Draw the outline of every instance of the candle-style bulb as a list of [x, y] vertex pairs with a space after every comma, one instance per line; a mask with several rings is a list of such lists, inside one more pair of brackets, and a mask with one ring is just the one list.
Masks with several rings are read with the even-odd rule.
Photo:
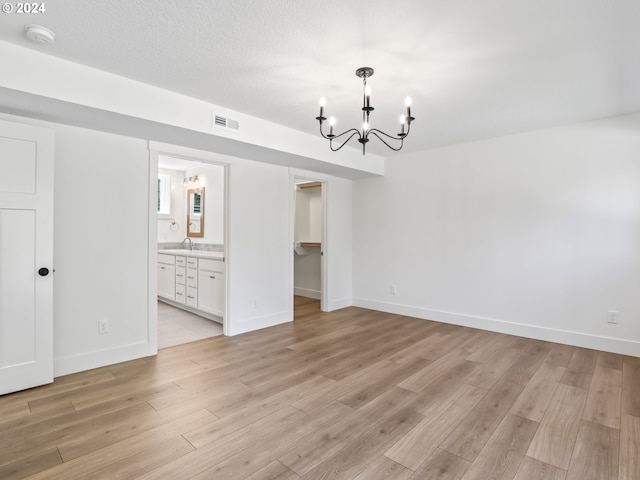
[[412, 99], [410, 97], [406, 97], [405, 100], [405, 106], [410, 107], [412, 103]]
[[372, 91], [370, 85], [366, 85], [364, 91], [364, 92], [366, 96], [370, 96]]
[[330, 126], [333, 127], [335, 125], [336, 121], [335, 117], [330, 117], [329, 122]]
[[406, 117], [403, 113], [401, 116], [400, 114], [399, 121], [401, 124], [405, 124], [406, 122]]
[[326, 99], [323, 95], [321, 98], [320, 96], [319, 103], [320, 107], [322, 107], [326, 106]]

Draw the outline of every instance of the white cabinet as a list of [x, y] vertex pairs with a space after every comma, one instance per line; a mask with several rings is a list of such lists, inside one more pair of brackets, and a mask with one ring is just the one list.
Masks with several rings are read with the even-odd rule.
[[171, 300], [175, 300], [176, 294], [175, 271], [175, 257], [172, 255], [159, 254], [158, 257], [157, 271], [158, 291], [158, 296]]
[[217, 271], [211, 271], [199, 269], [199, 309], [210, 313], [217, 316], [224, 317], [225, 290], [224, 273]]
[[198, 258], [194, 256], [178, 256], [166, 254], [158, 254], [158, 296], [181, 308], [193, 311], [207, 317], [213, 316], [218, 317], [224, 317], [225, 301], [224, 259]]

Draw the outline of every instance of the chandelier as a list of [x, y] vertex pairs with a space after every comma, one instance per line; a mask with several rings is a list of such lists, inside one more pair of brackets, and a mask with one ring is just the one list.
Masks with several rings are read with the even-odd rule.
[[[354, 128], [349, 129], [337, 135], [333, 133], [336, 121], [334, 117], [329, 117], [329, 134], [323, 133], [323, 122], [328, 119], [324, 116], [324, 108], [326, 104], [325, 96], [320, 98], [320, 113], [316, 118], [319, 122], [321, 136], [330, 141], [330, 147], [332, 151], [338, 151], [352, 138], [357, 135], [357, 141], [362, 144], [362, 151], [364, 156], [366, 144], [369, 140], [369, 135], [373, 135], [383, 142], [386, 146], [395, 151], [399, 151], [403, 146], [404, 139], [409, 135], [411, 122], [415, 119], [411, 114], [411, 100], [408, 96], [405, 100], [406, 113], [400, 116], [401, 131], [395, 135], [391, 135], [375, 128], [371, 128], [369, 120], [370, 114], [374, 109], [371, 105], [371, 88], [367, 84], [367, 79], [373, 75], [375, 69], [368, 67], [362, 67], [357, 69], [355, 73], [358, 77], [363, 79], [363, 84], [364, 92], [363, 97], [362, 116], [363, 120], [361, 130]], [[345, 140], [341, 142], [339, 146], [335, 147], [333, 141], [346, 136]], [[388, 143], [393, 141], [395, 145]]]

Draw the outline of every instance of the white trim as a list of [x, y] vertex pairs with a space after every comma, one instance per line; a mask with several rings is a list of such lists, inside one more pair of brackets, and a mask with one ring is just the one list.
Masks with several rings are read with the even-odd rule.
[[351, 298], [341, 298], [343, 299], [339, 299], [333, 300], [328, 302], [328, 305], [325, 311], [330, 312], [344, 308], [349, 307], [353, 305], [352, 300]]
[[158, 320], [157, 297], [157, 225], [158, 217], [156, 208], [157, 200], [156, 176], [158, 171], [158, 152], [151, 150], [151, 146], [148, 143], [149, 155], [149, 159], [148, 163], [149, 167], [148, 180], [149, 185], [148, 226], [148, 276], [147, 280], [148, 290], [148, 328], [148, 355], [153, 355], [157, 354], [158, 348]]
[[298, 287], [294, 287], [294, 295], [310, 298], [320, 300], [321, 298], [321, 292], [317, 290], [307, 289]]
[[74, 355], [66, 357], [56, 358], [54, 362], [54, 376], [57, 377], [70, 374], [119, 363], [149, 356], [150, 347], [147, 342], [140, 342], [114, 348]]
[[515, 323], [508, 321], [424, 308], [407, 305], [384, 302], [371, 299], [359, 298], [354, 298], [353, 305], [359, 307], [390, 313], [485, 330], [552, 342], [565, 344], [632, 356], [640, 357], [640, 342], [631, 341], [624, 339], [598, 336], [579, 332]]
[[293, 320], [289, 311], [284, 311], [277, 313], [258, 317], [248, 318], [238, 322], [234, 322], [234, 326], [231, 326], [229, 335], [236, 335], [257, 330], [274, 326], [281, 324], [290, 322]]

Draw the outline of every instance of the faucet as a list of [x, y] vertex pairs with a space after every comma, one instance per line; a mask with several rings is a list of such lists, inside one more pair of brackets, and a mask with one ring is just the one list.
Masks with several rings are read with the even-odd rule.
[[191, 238], [187, 237], [182, 242], [183, 244], [188, 241], [189, 243], [189, 250], [192, 251], [193, 249], [193, 243]]

